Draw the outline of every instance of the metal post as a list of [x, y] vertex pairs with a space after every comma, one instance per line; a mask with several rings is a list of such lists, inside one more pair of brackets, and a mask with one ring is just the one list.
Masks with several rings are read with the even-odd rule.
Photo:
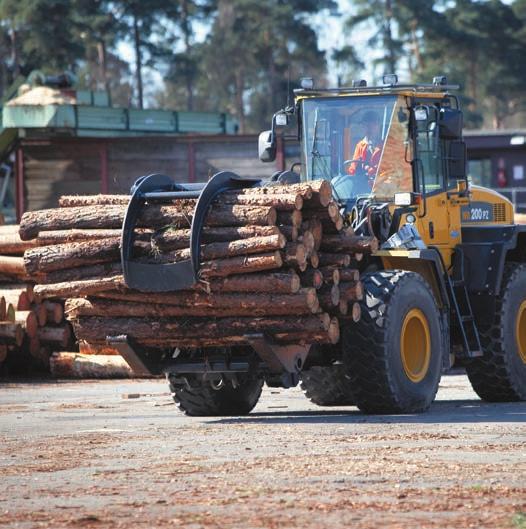
[[285, 171], [285, 157], [284, 146], [285, 142], [283, 138], [280, 134], [277, 134], [276, 151], [276, 169], [280, 171]]
[[25, 210], [25, 188], [24, 190], [25, 177], [24, 154], [21, 146], [19, 146], [16, 151], [16, 173], [15, 177], [16, 193], [16, 212], [17, 222], [20, 222], [21, 217]]
[[187, 144], [188, 169], [188, 180], [191, 184], [196, 181], [196, 167], [195, 150], [195, 146], [193, 141], [189, 140]]
[[108, 151], [106, 143], [101, 143], [99, 147], [100, 166], [101, 188], [101, 194], [109, 194], [109, 185], [108, 162]]

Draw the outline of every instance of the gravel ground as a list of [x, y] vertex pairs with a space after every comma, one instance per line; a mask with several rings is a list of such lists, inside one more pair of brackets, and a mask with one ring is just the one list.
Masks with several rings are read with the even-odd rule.
[[365, 416], [353, 408], [319, 408], [309, 403], [299, 390], [264, 390], [263, 398], [249, 417], [196, 419], [183, 416], [172, 402], [164, 381], [0, 382], [0, 528], [97, 528], [140, 527], [237, 528], [419, 528], [526, 528], [526, 403], [486, 404], [477, 399], [464, 375], [444, 376], [436, 403], [427, 414], [399, 416]]

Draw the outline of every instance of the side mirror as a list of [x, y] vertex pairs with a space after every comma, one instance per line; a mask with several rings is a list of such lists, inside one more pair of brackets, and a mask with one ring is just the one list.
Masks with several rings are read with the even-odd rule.
[[258, 151], [259, 159], [263, 162], [271, 162], [275, 161], [276, 157], [276, 144], [275, 137], [272, 130], [268, 130], [260, 133], [258, 141]]
[[440, 111], [439, 126], [440, 134], [440, 138], [448, 140], [458, 140], [462, 138], [463, 120], [463, 115], [461, 111], [457, 109], [447, 108], [442, 108]]
[[450, 143], [449, 154], [447, 159], [448, 171], [448, 175], [450, 179], [461, 180], [466, 178], [466, 173], [467, 151], [465, 141], [453, 141]]

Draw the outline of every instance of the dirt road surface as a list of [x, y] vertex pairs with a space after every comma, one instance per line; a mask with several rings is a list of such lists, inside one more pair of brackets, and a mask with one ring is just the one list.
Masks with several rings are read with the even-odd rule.
[[437, 400], [428, 414], [400, 416], [364, 416], [354, 408], [319, 408], [309, 403], [299, 390], [271, 390], [267, 388], [252, 415], [240, 418], [186, 418], [173, 405], [164, 381], [25, 382], [0, 383], [0, 527], [19, 528], [250, 528], [419, 528], [526, 528], [526, 404], [486, 404], [477, 399], [464, 375], [444, 376]]

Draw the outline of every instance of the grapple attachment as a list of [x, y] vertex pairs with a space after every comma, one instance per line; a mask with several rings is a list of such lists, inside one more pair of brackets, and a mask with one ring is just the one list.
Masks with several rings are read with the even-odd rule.
[[[122, 228], [121, 245], [121, 261], [125, 283], [128, 287], [145, 292], [162, 292], [182, 290], [190, 287], [198, 280], [201, 233], [210, 205], [219, 194], [226, 191], [256, 186], [261, 184], [261, 180], [242, 178], [231, 172], [218, 172], [207, 183], [189, 183], [181, 184], [173, 182], [170, 177], [160, 174], [153, 174], [139, 178], [131, 188], [131, 198], [127, 208]], [[190, 245], [190, 259], [175, 263], [163, 264], [150, 264], [134, 261], [132, 257], [136, 223], [143, 208], [150, 204], [194, 197], [197, 201], [191, 224]]]

